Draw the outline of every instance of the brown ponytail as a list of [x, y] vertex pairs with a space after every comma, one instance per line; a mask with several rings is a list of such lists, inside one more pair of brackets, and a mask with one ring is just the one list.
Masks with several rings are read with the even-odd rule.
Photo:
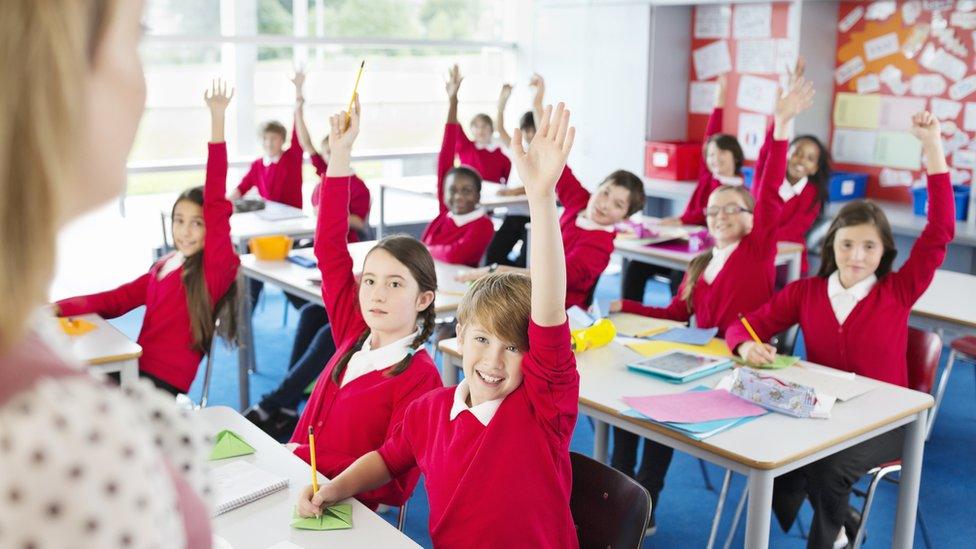
[[711, 249], [698, 255], [690, 262], [686, 273], [684, 285], [680, 297], [685, 302], [688, 312], [693, 312], [692, 307], [692, 299], [694, 288], [713, 257]]

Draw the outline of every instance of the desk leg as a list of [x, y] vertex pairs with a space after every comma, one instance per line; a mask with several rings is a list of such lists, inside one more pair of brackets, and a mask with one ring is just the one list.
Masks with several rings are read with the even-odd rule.
[[250, 301], [250, 293], [247, 289], [248, 277], [242, 275], [238, 277], [239, 287], [239, 326], [238, 367], [239, 389], [239, 405], [241, 412], [250, 405], [249, 382], [249, 376], [255, 362], [253, 330], [251, 314], [252, 305]]
[[921, 473], [928, 410], [923, 410], [916, 415], [916, 420], [908, 425], [902, 452], [902, 467], [900, 475], [898, 503], [895, 522], [895, 529], [892, 547], [898, 549], [904, 548], [908, 549], [912, 548], [916, 522], [916, 516]]
[[594, 459], [602, 463], [608, 463], [608, 449], [609, 425], [605, 422], [596, 419], [592, 419], [592, 423], [594, 428], [594, 444], [593, 455]]
[[454, 357], [442, 353], [442, 373], [441, 371], [442, 382], [445, 387], [455, 386], [458, 382], [458, 370], [462, 367], [460, 361]]
[[768, 547], [770, 525], [773, 484], [774, 477], [771, 471], [754, 469], [749, 471], [748, 482], [748, 502], [745, 547], [759, 549]]
[[386, 231], [385, 214], [385, 195], [386, 187], [380, 184], [379, 191], [379, 219], [377, 231], [377, 240], [382, 239], [385, 235]]
[[120, 387], [129, 387], [133, 386], [138, 378], [138, 360], [128, 360], [121, 363], [119, 372], [120, 376]]

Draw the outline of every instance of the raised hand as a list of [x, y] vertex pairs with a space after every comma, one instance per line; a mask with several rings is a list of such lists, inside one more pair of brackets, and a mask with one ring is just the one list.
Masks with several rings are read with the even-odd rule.
[[303, 100], [303, 88], [305, 81], [306, 76], [304, 70], [300, 68], [296, 70], [295, 74], [289, 79], [294, 84], [296, 92], [296, 100]]
[[720, 74], [716, 81], [717, 85], [714, 100], [714, 108], [724, 108], [726, 98], [727, 84], [727, 74]]
[[807, 81], [802, 77], [798, 77], [790, 86], [788, 90], [777, 99], [774, 116], [778, 123], [786, 123], [797, 115], [811, 106], [813, 101], [814, 91], [812, 83]]
[[530, 79], [529, 83], [530, 87], [535, 88], [535, 92], [537, 96], [543, 96], [545, 89], [545, 83], [543, 77], [536, 72]]
[[564, 167], [575, 136], [575, 128], [569, 126], [570, 113], [560, 101], [554, 111], [551, 105], [546, 107], [536, 133], [526, 151], [523, 146], [520, 129], [515, 129], [512, 139], [513, 160], [525, 187], [526, 193], [530, 200], [551, 197], [554, 193], [555, 185]]
[[507, 83], [502, 85], [499, 95], [498, 103], [499, 109], [503, 109], [507, 103], [509, 99], [512, 92], [513, 86]]
[[327, 172], [327, 177], [339, 177], [353, 174], [350, 165], [352, 147], [359, 133], [361, 108], [358, 93], [354, 97], [352, 112], [348, 114], [343, 110], [329, 118], [330, 129], [329, 136], [329, 143], [331, 151], [331, 156]]
[[806, 64], [804, 57], [798, 56], [795, 64], [793, 70], [787, 69], [789, 78], [788, 81], [788, 88], [792, 86], [797, 80], [804, 77]]
[[204, 97], [205, 102], [212, 113], [218, 112], [223, 114], [234, 94], [234, 89], [232, 86], [228, 94], [228, 86], [225, 80], [218, 78], [213, 80], [210, 88], [205, 90]]
[[463, 77], [460, 73], [458, 65], [454, 64], [449, 71], [445, 84], [445, 89], [449, 98], [456, 99]]
[[910, 132], [924, 144], [922, 145], [934, 143], [941, 140], [941, 129], [939, 120], [926, 110], [913, 115], [912, 120], [912, 125]]

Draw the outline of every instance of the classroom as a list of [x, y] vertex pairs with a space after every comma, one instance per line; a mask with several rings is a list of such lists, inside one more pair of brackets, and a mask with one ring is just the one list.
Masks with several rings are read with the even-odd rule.
[[976, 42], [975, 0], [16, 0], [0, 12], [0, 271], [0, 548], [212, 548], [216, 549], [421, 548], [956, 548], [976, 545], [976, 480], [965, 471], [976, 461]]

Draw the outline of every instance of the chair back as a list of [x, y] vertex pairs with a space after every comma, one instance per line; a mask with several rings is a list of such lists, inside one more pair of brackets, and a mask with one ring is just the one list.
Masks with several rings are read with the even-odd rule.
[[599, 547], [604, 548], [639, 548], [642, 543], [651, 513], [651, 499], [649, 493], [638, 483], [625, 474], [582, 454], [571, 452], [573, 482], [570, 506], [581, 548]]
[[908, 331], [907, 360], [909, 383], [909, 388], [922, 392], [931, 393], [933, 388], [942, 350], [942, 340], [936, 333], [919, 329], [909, 326]]

